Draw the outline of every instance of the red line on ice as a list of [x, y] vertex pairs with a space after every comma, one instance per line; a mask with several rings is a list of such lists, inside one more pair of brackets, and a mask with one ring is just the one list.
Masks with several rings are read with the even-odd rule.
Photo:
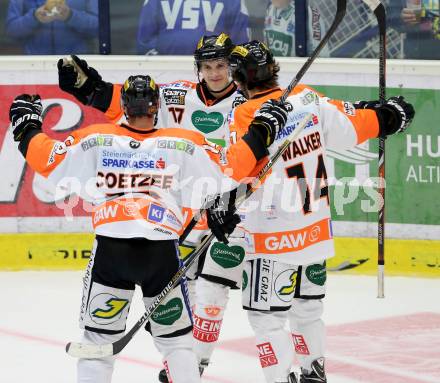
[[[65, 342], [58, 341], [47, 338], [40, 337], [12, 330], [4, 329], [0, 328], [0, 334], [29, 341], [41, 343], [49, 346], [60, 347], [65, 348]], [[118, 360], [121, 361], [132, 364], [141, 365], [150, 368], [157, 369], [158, 371], [163, 368], [162, 364], [154, 363], [144, 360], [130, 357], [122, 356], [117, 356]], [[235, 383], [222, 377], [218, 377], [207, 374], [204, 374], [204, 378], [214, 382], [223, 383]]]
[[[440, 313], [418, 313], [414, 314], [376, 319], [331, 326], [327, 326], [327, 337], [328, 349], [327, 368], [328, 372], [371, 383], [420, 383], [428, 381], [440, 381], [440, 346]], [[257, 358], [257, 352], [255, 347], [254, 338], [243, 338], [220, 342], [219, 347], [226, 350], [242, 353]], [[412, 376], [401, 377], [407, 370]], [[428, 376], [430, 380], [424, 379]]]

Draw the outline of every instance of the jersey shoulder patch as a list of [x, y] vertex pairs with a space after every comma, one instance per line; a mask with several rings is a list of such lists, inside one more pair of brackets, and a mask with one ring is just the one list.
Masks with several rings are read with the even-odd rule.
[[163, 88], [171, 88], [190, 89], [195, 89], [197, 84], [193, 82], [185, 80], [179, 80], [168, 83], [162, 84], [161, 85], [160, 87], [162, 91]]
[[235, 108], [240, 105], [246, 102], [247, 100], [241, 92], [237, 91], [231, 96], [233, 97], [232, 108]]
[[310, 86], [303, 84], [297, 84], [291, 94], [297, 94], [301, 93], [305, 91], [313, 92], [318, 95], [318, 96], [323, 97], [323, 94], [317, 91], [317, 90]]

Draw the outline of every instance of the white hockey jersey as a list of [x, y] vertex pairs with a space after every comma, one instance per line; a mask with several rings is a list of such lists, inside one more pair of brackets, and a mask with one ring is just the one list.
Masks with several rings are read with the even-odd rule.
[[162, 129], [145, 132], [134, 130], [127, 126], [108, 124], [97, 124], [74, 132], [63, 142], [53, 140], [42, 132], [32, 137], [26, 152], [26, 160], [35, 171], [46, 177], [59, 187], [63, 188], [81, 185], [76, 191], [82, 198], [93, 201], [94, 207], [92, 214], [93, 226], [96, 234], [118, 238], [142, 237], [155, 240], [178, 239], [184, 224], [181, 207], [185, 206], [198, 209], [207, 195], [225, 192], [238, 186], [237, 181], [248, 175], [257, 163], [249, 146], [243, 140], [227, 150], [207, 141], [201, 134], [180, 129]]
[[[229, 112], [235, 107], [246, 101], [243, 95], [237, 91], [235, 87], [221, 99], [212, 100], [206, 95], [202, 86], [190, 81], [182, 80], [160, 85], [160, 105], [156, 127], [174, 127], [201, 133], [211, 142], [224, 147], [229, 143], [229, 130], [227, 119]], [[113, 85], [113, 95], [110, 107], [106, 112], [106, 116], [113, 122], [120, 121], [123, 116], [123, 112], [120, 102], [121, 85]], [[202, 218], [188, 236], [187, 241], [196, 244], [208, 230], [206, 216]], [[193, 215], [189, 207], [183, 206], [183, 212], [186, 224], [190, 221]]]
[[[338, 150], [350, 148], [368, 139], [377, 137], [379, 129], [376, 113], [372, 110], [356, 110], [351, 103], [337, 100], [331, 100], [304, 86], [298, 85], [295, 90], [287, 99], [293, 106], [293, 111], [289, 113], [287, 123], [277, 136], [275, 142], [269, 149], [270, 155], [274, 154], [279, 146], [307, 113], [312, 113], [313, 117], [301, 134], [288, 148], [280, 160], [273, 166], [271, 174], [267, 176], [262, 187], [256, 191], [240, 210], [247, 247], [248, 258], [264, 257], [295, 265], [308, 264], [333, 256], [334, 252], [325, 161], [327, 148]], [[279, 88], [260, 93], [247, 102], [236, 108], [230, 117], [230, 128], [233, 139], [239, 138], [246, 132], [255, 112], [265, 100], [279, 98], [282, 92]]]
[[[246, 101], [242, 95], [234, 89], [224, 97], [218, 100], [210, 100], [204, 95], [203, 88], [196, 83], [183, 80], [160, 85], [160, 105], [156, 127], [176, 127], [198, 132], [202, 134], [208, 139], [218, 145], [225, 146], [229, 139], [229, 134], [228, 125], [226, 122], [228, 113], [236, 106]], [[113, 122], [118, 122], [124, 114], [120, 104], [120, 85], [114, 85], [112, 102], [109, 108], [106, 112], [106, 116]]]

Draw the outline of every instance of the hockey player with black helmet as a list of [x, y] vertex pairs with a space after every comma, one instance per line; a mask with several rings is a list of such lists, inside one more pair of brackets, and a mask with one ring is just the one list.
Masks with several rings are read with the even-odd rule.
[[[182, 214], [181, 206], [200, 208], [203, 194], [197, 188], [198, 178], [211, 178], [211, 193], [223, 193], [238, 186], [240, 181], [254, 171], [257, 162], [267, 156], [267, 145], [254, 139], [254, 135], [266, 135], [266, 128], [256, 126], [236, 145], [231, 145], [228, 150], [207, 142], [202, 134], [181, 129], [156, 129], [154, 123], [159, 105], [159, 88], [150, 76], [129, 76], [121, 88], [119, 102], [128, 122], [120, 124], [96, 124], [75, 131], [63, 142], [54, 140], [42, 132], [42, 104], [39, 96], [23, 94], [15, 98], [9, 112], [14, 140], [19, 142], [18, 148], [32, 169], [60, 187], [67, 187], [73, 178], [81, 187], [80, 197], [93, 201], [92, 223], [96, 236], [90, 261], [86, 271], [80, 317], [84, 343], [105, 344], [117, 341], [125, 331], [127, 317], [136, 284], [141, 287], [145, 306], [149, 307], [176, 273], [181, 263], [178, 255], [177, 242], [185, 221]], [[167, 295], [146, 325], [163, 357], [170, 380], [176, 383], [199, 383], [200, 377], [197, 358], [193, 351], [192, 322], [185, 280]], [[115, 356], [97, 359], [80, 359], [78, 363], [78, 382], [111, 383]], [[222, 232], [223, 213], [208, 208], [214, 230]], [[229, 233], [229, 225], [222, 234]]]
[[[230, 110], [247, 100], [237, 90], [237, 86], [232, 79], [229, 64], [229, 56], [234, 46], [228, 35], [222, 33], [219, 35], [203, 36], [199, 41], [194, 52], [194, 67], [198, 81], [197, 83], [184, 80], [176, 81], [160, 86], [160, 105], [156, 127], [175, 127], [200, 132], [211, 142], [224, 146], [229, 143], [229, 131], [226, 121]], [[218, 338], [230, 287], [239, 289], [241, 285], [241, 265], [237, 260], [243, 251], [239, 238], [231, 237], [232, 247], [214, 242], [209, 252], [222, 247], [227, 249], [226, 254], [235, 259], [236, 266], [229, 269], [229, 277], [225, 277], [224, 269], [209, 257], [206, 269], [201, 261], [189, 274], [191, 303], [196, 303], [194, 308], [195, 320], [194, 326], [195, 348], [200, 364], [201, 371], [207, 366]], [[76, 56], [72, 56], [73, 61], [59, 60], [58, 65], [60, 88], [73, 95], [81, 102], [103, 111], [110, 120], [116, 122], [124, 116], [118, 98], [119, 86], [103, 81], [98, 72]], [[186, 243], [192, 246], [199, 242], [208, 230], [206, 219], [203, 218], [188, 237]], [[201, 293], [194, 299], [195, 282], [196, 274], [202, 274], [197, 283]], [[215, 324], [216, 332], [206, 335], [205, 326]], [[159, 376], [160, 381], [167, 382], [166, 370], [162, 370]], [[215, 305], [208, 306], [203, 302], [207, 299], [211, 302], [216, 296]], [[192, 217], [188, 213], [187, 222]], [[227, 250], [232, 248], [234, 252]]]
[[[198, 82], [183, 80], [174, 81], [160, 86], [160, 96], [161, 100], [158, 116], [157, 126], [179, 127], [200, 132], [212, 141], [223, 146], [228, 140], [228, 134], [223, 123], [232, 107], [244, 102], [245, 98], [237, 90], [237, 86], [232, 80], [230, 72], [228, 57], [234, 46], [228, 34], [222, 33], [219, 35], [203, 36], [198, 43], [194, 53], [194, 65]], [[61, 89], [73, 95], [82, 103], [96, 108], [104, 112], [111, 121], [116, 122], [120, 120], [123, 115], [119, 102], [119, 85], [105, 82], [96, 70], [88, 65], [86, 61], [73, 55], [70, 60], [58, 60], [59, 85]]]
[[[200, 39], [194, 53], [194, 62], [196, 74], [200, 84], [199, 95], [208, 100], [220, 99], [231, 90], [235, 90], [236, 86], [230, 75], [229, 62], [229, 56], [234, 46], [228, 35], [223, 33], [219, 35], [204, 36]], [[202, 79], [199, 78], [202, 74]], [[202, 93], [207, 93], [206, 95]]]
[[[288, 112], [286, 125], [275, 134], [255, 138], [274, 142], [269, 151], [272, 155], [277, 147], [307, 113], [311, 113], [313, 118], [297, 139], [289, 146], [281, 161], [277, 162], [261, 188], [254, 193], [249, 204], [265, 201], [256, 208], [241, 215], [245, 234], [246, 254], [244, 266], [244, 279], [248, 281], [243, 290], [243, 305], [255, 334], [260, 360], [267, 383], [283, 382], [294, 383], [327, 383], [324, 364], [325, 328], [321, 318], [326, 284], [326, 260], [334, 255], [334, 250], [331, 226], [327, 174], [325, 163], [326, 149], [347, 149], [379, 135], [388, 136], [405, 130], [410, 124], [415, 114], [412, 106], [401, 97], [391, 97], [382, 105], [376, 101], [352, 103], [328, 98], [305, 85], [298, 84], [282, 105], [278, 100], [283, 92], [278, 83], [279, 66], [269, 49], [260, 41], [252, 41], [235, 47], [231, 54], [230, 63], [233, 77], [249, 100], [234, 109], [229, 120], [232, 142], [247, 132], [249, 124], [274, 132], [273, 127], [279, 124], [276, 117]], [[302, 368], [300, 377], [291, 371], [294, 350]], [[286, 332], [284, 327], [287, 320], [291, 331]]]

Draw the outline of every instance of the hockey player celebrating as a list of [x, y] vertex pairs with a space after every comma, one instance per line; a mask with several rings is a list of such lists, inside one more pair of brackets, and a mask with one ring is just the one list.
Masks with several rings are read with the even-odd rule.
[[[119, 339], [125, 330], [128, 312], [136, 284], [142, 288], [144, 304], [148, 307], [178, 270], [177, 240], [183, 225], [181, 205], [191, 206], [190, 200], [197, 204], [198, 198], [193, 199], [197, 180], [201, 177], [209, 177], [216, 182], [212, 191], [223, 192], [238, 185], [237, 181], [249, 174], [260, 159], [267, 155], [267, 148], [286, 120], [287, 114], [275, 116], [271, 124], [262, 126], [258, 121], [265, 118], [257, 113], [249, 132], [236, 145], [232, 145], [227, 152], [219, 146], [209, 144], [201, 134], [180, 129], [155, 129], [154, 125], [159, 103], [159, 88], [149, 76], [130, 76], [123, 86], [120, 101], [128, 122], [124, 124], [97, 124], [75, 131], [63, 142], [55, 141], [42, 132], [42, 107], [39, 96], [21, 95], [14, 100], [9, 113], [14, 139], [19, 142], [19, 149], [32, 169], [49, 179], [59, 187], [67, 187], [73, 176], [81, 185], [80, 196], [92, 200], [94, 207], [92, 221], [96, 237], [92, 254], [85, 276], [80, 318], [85, 343], [96, 344], [110, 343]], [[170, 378], [177, 383], [200, 382], [198, 363], [192, 349], [191, 320], [185, 286], [184, 282], [174, 289], [151, 317], [149, 328], [156, 346], [163, 356]], [[101, 359], [81, 359], [78, 363], [78, 382], [110, 383], [113, 370], [114, 356]], [[227, 212], [213, 210], [208, 213], [213, 228], [229, 233], [233, 228]]]
[[[237, 86], [231, 77], [229, 65], [229, 56], [234, 46], [231, 40], [224, 32], [219, 35], [204, 36], [200, 39], [194, 52], [194, 64], [198, 79], [198, 83], [182, 80], [160, 86], [160, 104], [156, 127], [176, 127], [201, 133], [211, 142], [224, 146], [229, 140], [227, 117], [232, 108], [247, 100], [237, 90]], [[224, 311], [228, 298], [229, 287], [241, 288], [242, 264], [244, 251], [239, 236], [231, 238], [229, 246], [214, 241], [208, 252], [207, 268], [203, 268], [203, 260], [189, 272], [190, 300], [194, 310], [194, 328], [195, 350], [199, 360], [201, 371], [207, 366], [220, 332]], [[99, 74], [84, 61], [73, 55], [73, 64], [62, 60], [58, 62], [60, 88], [73, 95], [81, 102], [103, 111], [110, 120], [116, 122], [124, 116], [119, 100], [120, 86], [104, 82]], [[185, 244], [193, 246], [207, 233], [206, 219], [203, 219], [187, 237]], [[228, 275], [224, 276], [224, 269], [217, 264], [210, 254], [222, 249], [223, 256], [227, 256], [234, 265], [228, 269]], [[159, 375], [159, 381], [167, 382], [166, 371], [162, 370]], [[197, 299], [194, 294], [196, 273], [203, 276], [197, 280]], [[203, 327], [213, 327], [215, 331], [207, 334]], [[185, 221], [189, 222], [190, 214]], [[204, 304], [206, 299], [211, 303]], [[204, 298], [207, 293], [209, 298]]]
[[[196, 83], [184, 80], [176, 81], [160, 86], [160, 97], [159, 110], [157, 116], [156, 127], [177, 127], [201, 133], [212, 142], [222, 146], [229, 142], [229, 131], [226, 122], [227, 116], [231, 109], [247, 100], [237, 91], [237, 87], [231, 78], [228, 58], [234, 46], [228, 35], [221, 33], [220, 35], [204, 36], [200, 39], [194, 52], [195, 68], [199, 82]], [[120, 85], [113, 84], [103, 81], [98, 72], [76, 56], [72, 56], [73, 62], [58, 60], [59, 84], [60, 88], [76, 97], [80, 102], [100, 110], [113, 122], [117, 122], [123, 119], [124, 114], [119, 101]], [[197, 243], [206, 230], [206, 220], [202, 220], [186, 240], [190, 244]], [[187, 213], [187, 222], [192, 216]]]
[[[194, 63], [199, 83], [183, 80], [176, 81], [160, 86], [160, 103], [158, 116], [157, 127], [181, 127], [201, 133], [212, 142], [225, 146], [225, 142], [229, 140], [229, 134], [225, 122], [228, 112], [235, 106], [246, 100], [237, 90], [237, 86], [231, 79], [228, 57], [234, 46], [228, 35], [222, 33], [219, 35], [203, 36], [198, 43], [194, 53]], [[61, 89], [73, 95], [82, 103], [96, 108], [104, 112], [111, 121], [117, 122], [124, 116], [119, 101], [120, 85], [105, 82], [94, 68], [89, 67], [86, 61], [80, 59], [76, 56], [72, 56], [73, 63], [65, 60], [58, 60], [59, 84]]]
[[[334, 255], [325, 159], [327, 148], [335, 150], [350, 148], [369, 139], [382, 135], [387, 136], [404, 131], [409, 125], [415, 114], [412, 106], [401, 97], [392, 97], [382, 105], [377, 102], [359, 102], [356, 107], [349, 102], [330, 99], [303, 85], [298, 85], [286, 100], [291, 105], [286, 126], [274, 136], [275, 144], [269, 150], [271, 154], [307, 112], [312, 113], [313, 118], [297, 139], [290, 145], [280, 161], [275, 164], [262, 187], [253, 194], [252, 201], [260, 203], [258, 207], [246, 213], [242, 222], [246, 236], [246, 259], [244, 267], [243, 306], [248, 312], [249, 321], [254, 331], [265, 378], [268, 383], [281, 382], [297, 382], [295, 374], [291, 373], [294, 349], [301, 365], [300, 383], [323, 383], [327, 381], [324, 366], [324, 324], [321, 318], [326, 279], [326, 260]], [[271, 114], [284, 113], [286, 106], [275, 102], [283, 94], [277, 83], [279, 68], [270, 50], [263, 44], [256, 40], [234, 48], [231, 57], [231, 66], [234, 78], [249, 99], [235, 109], [230, 119], [231, 137], [236, 140], [245, 133], [256, 112], [263, 105], [273, 105]], [[284, 324], [289, 319], [291, 334], [285, 333]]]

